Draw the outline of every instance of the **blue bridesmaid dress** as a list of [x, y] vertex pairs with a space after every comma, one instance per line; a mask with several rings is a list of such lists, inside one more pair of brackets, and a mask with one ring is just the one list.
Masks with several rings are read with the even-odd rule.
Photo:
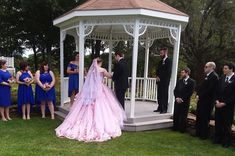
[[[36, 88], [36, 95], [35, 97], [38, 104], [40, 105], [42, 101], [52, 101], [55, 106], [56, 99], [55, 88], [54, 85], [50, 90], [46, 91], [44, 91], [37, 83]], [[49, 83], [49, 85], [52, 81], [53, 80], [50, 74], [51, 73], [46, 73], [46, 72], [44, 73], [40, 73], [40, 77], [39, 78], [42, 84]]]
[[[78, 93], [79, 87], [79, 74], [77, 73], [73, 74], [69, 74], [69, 81], [68, 92], [68, 96], [71, 97], [73, 91], [75, 91], [75, 93]], [[68, 66], [69, 69], [70, 67], [70, 70], [75, 71], [73, 70], [78, 69], [78, 66], [75, 64], [70, 63]]]
[[7, 82], [8, 84], [8, 81], [12, 76], [9, 71], [6, 71], [0, 70], [0, 102], [0, 107], [9, 107], [11, 104], [11, 88], [10, 86], [2, 85], [1, 83], [3, 82]]
[[[21, 109], [23, 104], [30, 104], [32, 106], [34, 103], [34, 97], [32, 87], [32, 85], [28, 86], [24, 84], [19, 84], [18, 87], [18, 100], [17, 98], [18, 106], [18, 111], [21, 112], [23, 111]], [[19, 81], [23, 83], [25, 78], [30, 78], [32, 79], [31, 75], [26, 71], [27, 72], [20, 72], [22, 73], [20, 77], [19, 76]]]

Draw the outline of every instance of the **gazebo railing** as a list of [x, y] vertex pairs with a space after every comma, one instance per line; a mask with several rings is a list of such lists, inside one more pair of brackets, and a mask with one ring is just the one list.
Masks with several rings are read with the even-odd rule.
[[[146, 78], [146, 79], [141, 77], [137, 77], [136, 80], [136, 94], [135, 98], [138, 100], [156, 101], [157, 91], [156, 79], [154, 78]], [[64, 102], [64, 103], [68, 103], [70, 100], [68, 96], [68, 77], [65, 77], [64, 80], [64, 87], [63, 92], [64, 98], [63, 96]], [[109, 85], [110, 82], [111, 88], [113, 91], [114, 89], [114, 85], [113, 81], [109, 80], [106, 78], [104, 78], [104, 84]], [[130, 86], [127, 90], [126, 95], [126, 99], [130, 99], [131, 93], [131, 88]], [[131, 83], [131, 77], [128, 78], [129, 84], [130, 85]]]

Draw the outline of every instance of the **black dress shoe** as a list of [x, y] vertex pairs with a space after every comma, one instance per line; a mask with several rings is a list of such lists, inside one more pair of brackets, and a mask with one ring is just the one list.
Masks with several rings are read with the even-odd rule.
[[213, 144], [221, 144], [221, 141], [218, 139], [214, 139], [213, 142]]
[[167, 111], [161, 111], [160, 114], [164, 114], [168, 112]]
[[231, 147], [230, 146], [230, 144], [229, 144], [225, 143], [227, 144], [222, 144], [222, 147], [227, 148]]
[[205, 140], [209, 137], [202, 136], [198, 138], [202, 139], [200, 140]]
[[162, 112], [159, 110], [155, 110], [152, 112]]

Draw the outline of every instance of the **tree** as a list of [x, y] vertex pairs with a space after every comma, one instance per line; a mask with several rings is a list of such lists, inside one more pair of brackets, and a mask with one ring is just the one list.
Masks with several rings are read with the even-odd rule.
[[189, 17], [189, 22], [185, 30], [182, 34], [181, 47], [181, 53], [184, 59], [192, 70], [193, 77], [200, 83], [203, 77], [203, 70], [204, 64], [208, 61], [215, 61], [219, 65], [225, 61], [228, 60], [234, 61], [235, 57], [235, 5], [234, 1], [228, 0], [176, 0], [165, 0], [163, 1], [178, 9], [188, 14], [190, 18]]
[[21, 45], [22, 45], [23, 41], [21, 34], [22, 35], [21, 27], [22, 29], [22, 19], [21, 14], [20, 1], [18, 0], [1, 0], [0, 3], [0, 50], [0, 56], [2, 55], [7, 56], [11, 56], [24, 53], [23, 52], [22, 49], [23, 49]]
[[55, 54], [56, 50], [52, 51], [52, 48], [57, 49], [58, 49], [59, 45], [59, 29], [53, 26], [53, 20], [60, 15], [76, 6], [77, 4], [76, 0], [71, 1], [63, 0], [39, 0], [41, 1], [35, 0], [21, 0], [21, 4], [24, 26], [24, 34], [25, 40], [24, 44], [25, 44], [27, 48], [32, 48], [34, 52], [34, 58], [35, 68], [37, 68], [37, 53], [41, 52], [42, 56], [42, 60], [47, 60], [50, 64], [51, 56]]

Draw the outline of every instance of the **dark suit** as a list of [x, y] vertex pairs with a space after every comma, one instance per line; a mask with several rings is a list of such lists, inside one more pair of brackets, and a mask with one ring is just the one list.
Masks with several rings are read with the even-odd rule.
[[197, 114], [196, 127], [196, 135], [204, 139], [208, 137], [209, 131], [209, 124], [210, 118], [215, 102], [216, 95], [216, 91], [218, 86], [218, 82], [219, 80], [218, 76], [214, 71], [207, 76], [205, 78], [201, 85], [197, 94], [199, 96], [199, 100], [197, 104], [197, 111], [196, 109]]
[[231, 129], [233, 121], [234, 114], [235, 96], [235, 75], [234, 75], [230, 78], [229, 82], [225, 82], [226, 76], [222, 76], [219, 82], [218, 92], [217, 93], [217, 98], [215, 99], [226, 104], [225, 105], [225, 106], [221, 108], [216, 108], [215, 115], [215, 140], [217, 143], [221, 143], [225, 145], [230, 145], [231, 143], [232, 134]]
[[160, 79], [160, 82], [157, 82], [157, 98], [159, 106], [158, 107], [158, 111], [163, 112], [167, 112], [168, 104], [168, 93], [170, 80], [171, 76], [172, 62], [169, 58], [166, 58], [165, 61], [161, 60], [158, 65], [158, 67], [156, 71], [157, 75]]
[[175, 130], [183, 132], [186, 130], [187, 118], [190, 103], [190, 99], [193, 93], [195, 86], [195, 82], [193, 79], [189, 78], [185, 81], [184, 79], [181, 79], [178, 81], [174, 90], [174, 94], [175, 98], [180, 98], [184, 101], [181, 103], [177, 103], [179, 102], [175, 101], [174, 112], [173, 119], [174, 121], [173, 130]]
[[128, 87], [128, 73], [126, 61], [123, 59], [120, 60], [115, 64], [114, 69], [114, 73], [112, 78], [114, 82], [115, 88], [115, 93], [117, 97], [117, 98], [123, 107], [124, 108], [125, 104], [124, 106], [125, 97], [125, 93]]

